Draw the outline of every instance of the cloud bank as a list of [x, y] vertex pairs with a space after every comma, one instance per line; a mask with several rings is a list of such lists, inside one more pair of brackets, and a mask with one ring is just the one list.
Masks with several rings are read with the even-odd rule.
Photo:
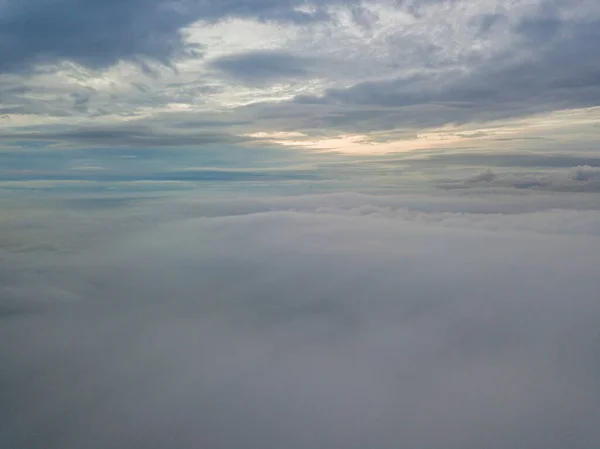
[[[4, 368], [0, 371], [0, 440], [5, 447], [34, 448], [126, 447], [131, 448], [187, 447], [392, 448], [590, 448], [599, 442], [599, 385], [597, 273], [600, 251], [597, 196], [565, 194], [480, 197], [446, 195], [372, 196], [346, 193], [289, 198], [187, 199], [160, 201], [96, 214], [57, 211], [43, 219], [26, 217], [17, 225], [28, 247], [5, 247], [0, 256], [3, 268], [0, 346]], [[50, 249], [42, 243], [47, 237], [60, 248]]]

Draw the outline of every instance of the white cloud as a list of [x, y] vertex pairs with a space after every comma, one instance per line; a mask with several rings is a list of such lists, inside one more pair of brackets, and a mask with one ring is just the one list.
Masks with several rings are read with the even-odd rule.
[[600, 167], [583, 166], [579, 166], [574, 168], [570, 171], [570, 177], [575, 181], [588, 181], [600, 178]]
[[321, 196], [164, 201], [120, 212], [72, 214], [28, 220], [38, 239], [52, 231], [77, 244], [67, 254], [37, 250], [27, 253], [2, 252], [4, 305], [0, 335], [2, 399], [0, 409], [5, 445], [23, 448], [140, 447], [287, 448], [421, 447], [450, 449], [563, 448], [588, 449], [598, 438], [600, 364], [596, 352], [598, 301], [597, 265], [600, 261], [599, 198], [585, 195], [459, 196], [448, 195], [380, 197], [347, 193]]

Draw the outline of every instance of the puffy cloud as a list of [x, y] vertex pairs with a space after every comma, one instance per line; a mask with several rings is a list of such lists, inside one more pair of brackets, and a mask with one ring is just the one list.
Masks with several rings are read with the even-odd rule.
[[[473, 196], [371, 196], [348, 193], [294, 198], [180, 199], [97, 213], [55, 213], [54, 219], [29, 219], [28, 252], [1, 252], [3, 305], [0, 331], [2, 444], [22, 448], [141, 447], [276, 447], [351, 448], [355, 447], [506, 448], [588, 448], [598, 440], [600, 358], [597, 354], [597, 269], [600, 251], [597, 196], [578, 195]], [[30, 245], [51, 235], [53, 243], [65, 242], [60, 252]], [[551, 221], [583, 226], [576, 232], [557, 234]], [[438, 219], [445, 214], [454, 216], [453, 228]], [[480, 218], [488, 222], [488, 229], [477, 229]]]
[[576, 181], [588, 181], [600, 178], [600, 167], [594, 167], [585, 165], [587, 166], [579, 166], [572, 169], [570, 173], [572, 179]]

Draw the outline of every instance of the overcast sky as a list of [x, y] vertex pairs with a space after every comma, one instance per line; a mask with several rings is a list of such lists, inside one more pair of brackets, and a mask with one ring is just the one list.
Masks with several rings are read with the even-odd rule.
[[595, 0], [488, 0], [476, 2], [456, 0], [309, 0], [177, 0], [98, 1], [92, 0], [3, 0], [0, 4], [0, 145], [4, 148], [37, 147], [200, 147], [210, 144], [253, 146], [286, 146], [357, 153], [386, 153], [426, 148], [488, 144], [496, 138], [517, 139], [540, 134], [554, 141], [568, 137], [589, 140], [597, 134], [600, 96], [600, 4]]

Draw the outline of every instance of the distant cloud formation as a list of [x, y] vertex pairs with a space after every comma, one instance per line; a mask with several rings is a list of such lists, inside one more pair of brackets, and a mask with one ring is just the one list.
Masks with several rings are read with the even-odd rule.
[[559, 172], [545, 173], [544, 174], [527, 172], [513, 173], [497, 173], [490, 168], [476, 175], [463, 180], [452, 180], [440, 183], [440, 187], [449, 189], [510, 187], [518, 189], [534, 189], [552, 191], [564, 191], [587, 192], [600, 191], [600, 167], [582, 166], [578, 166], [567, 170], [563, 170]]
[[452, 449], [561, 448], [588, 449], [598, 441], [600, 363], [597, 356], [597, 269], [600, 251], [600, 204], [596, 196], [508, 197], [403, 196], [380, 197], [347, 193], [293, 198], [170, 200], [109, 211], [90, 222], [88, 213], [61, 215], [35, 222], [55, 231], [54, 244], [65, 243], [61, 251], [50, 250], [30, 235], [27, 250], [0, 253], [3, 266], [0, 349], [2, 355], [0, 417], [2, 446], [25, 449], [100, 447], [154, 448], [171, 447], [240, 448], [278, 447], [327, 449], [420, 447]]

